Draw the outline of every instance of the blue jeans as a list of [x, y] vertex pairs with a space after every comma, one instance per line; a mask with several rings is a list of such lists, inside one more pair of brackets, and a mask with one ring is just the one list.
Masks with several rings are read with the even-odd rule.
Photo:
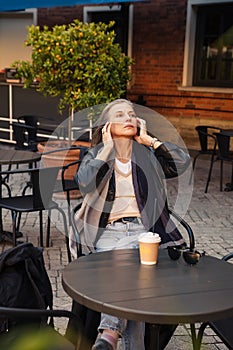
[[[134, 249], [138, 248], [138, 235], [145, 232], [145, 228], [142, 224], [139, 218], [137, 223], [131, 222], [124, 222], [126, 223], [118, 222], [112, 223], [107, 225], [106, 228], [99, 239], [96, 243], [96, 252], [98, 252], [116, 249], [126, 249], [130, 248]], [[131, 321], [106, 314], [102, 313], [101, 318], [100, 324], [97, 331], [101, 332], [105, 329], [109, 329], [113, 330], [117, 332], [121, 338], [121, 342], [122, 350], [145, 350], [144, 344], [145, 324], [142, 322]]]

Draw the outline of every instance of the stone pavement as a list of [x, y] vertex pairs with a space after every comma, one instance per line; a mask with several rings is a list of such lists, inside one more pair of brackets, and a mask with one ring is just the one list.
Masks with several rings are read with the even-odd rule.
[[[190, 203], [190, 186], [187, 185], [187, 179], [182, 179], [178, 183], [176, 179], [168, 180], [168, 201], [180, 214], [184, 215], [185, 219], [191, 226], [195, 235], [197, 249], [202, 250], [204, 249], [207, 253], [220, 258], [226, 254], [233, 251], [233, 217], [232, 213], [233, 197], [233, 192], [219, 192], [219, 162], [216, 162], [214, 166], [212, 180], [210, 184], [208, 194], [203, 193], [205, 186], [209, 164], [208, 158], [200, 157], [197, 162], [195, 171], [194, 182], [194, 186]], [[67, 264], [67, 255], [63, 231], [62, 218], [55, 213], [52, 218], [51, 239], [51, 246], [48, 248], [44, 248], [44, 256], [49, 276], [52, 284], [54, 295], [54, 308], [64, 308], [69, 310], [71, 306], [71, 300], [64, 291], [61, 284], [61, 276], [63, 267]], [[39, 231], [37, 214], [31, 213], [22, 217], [21, 229], [24, 241], [31, 241], [34, 245], [38, 245], [38, 239]], [[188, 325], [180, 325], [177, 329], [174, 336], [166, 348], [168, 350], [191, 350], [192, 348], [190, 333], [190, 329]], [[210, 329], [207, 329], [204, 336], [202, 350], [222, 350], [227, 349]], [[11, 221], [11, 217], [10, 213], [4, 211], [3, 216], [4, 229], [10, 229]], [[224, 183], [230, 182], [231, 166], [226, 164], [224, 170]], [[66, 323], [62, 319], [56, 322], [56, 326], [60, 331], [64, 331]], [[0, 251], [12, 246], [6, 242], [0, 243]], [[59, 200], [60, 205], [65, 209], [66, 202], [63, 200]], [[19, 191], [18, 184], [14, 184], [15, 191]], [[179, 190], [180, 196], [176, 197], [177, 190]], [[76, 204], [75, 200], [72, 204]]]

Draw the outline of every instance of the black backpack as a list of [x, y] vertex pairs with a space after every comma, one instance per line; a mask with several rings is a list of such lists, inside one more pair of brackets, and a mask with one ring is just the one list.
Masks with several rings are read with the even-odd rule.
[[[13, 248], [7, 250], [0, 255], [0, 306], [7, 307], [29, 308], [42, 309], [52, 308], [53, 304], [53, 297], [51, 284], [45, 268], [42, 249], [33, 246], [32, 243], [22, 243]], [[32, 319], [26, 321], [19, 318], [13, 321], [0, 316], [0, 333], [9, 330], [18, 325], [23, 326], [26, 322], [32, 324], [39, 325], [47, 322], [47, 318], [42, 320], [37, 318]], [[53, 320], [51, 320], [51, 324], [53, 324]]]

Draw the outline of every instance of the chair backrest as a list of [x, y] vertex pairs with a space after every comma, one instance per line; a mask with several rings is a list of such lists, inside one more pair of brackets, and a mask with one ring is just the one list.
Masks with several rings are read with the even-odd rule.
[[169, 208], [169, 214], [173, 217], [182, 225], [186, 232], [188, 236], [189, 240], [189, 248], [192, 250], [194, 250], [195, 246], [195, 239], [193, 231], [191, 227], [181, 216], [176, 213], [173, 209]]
[[[203, 323], [199, 329], [198, 336], [199, 342], [201, 343], [204, 331], [207, 325], [214, 330], [214, 331], [221, 340], [227, 347], [229, 349], [233, 349], [233, 331], [232, 333], [233, 327], [233, 317], [231, 317], [226, 319], [222, 319], [215, 321], [207, 322]], [[233, 253], [228, 254], [221, 259], [227, 261], [233, 258]]]
[[203, 153], [207, 152], [210, 150], [215, 150], [216, 148], [216, 139], [214, 135], [213, 136], [214, 132], [220, 131], [221, 129], [217, 127], [202, 125], [198, 125], [200, 126], [195, 127], [196, 132], [197, 131], [199, 139], [201, 150]]
[[[72, 238], [76, 240], [74, 241], [72, 247], [76, 248], [77, 257], [80, 257], [82, 254], [82, 248], [79, 233], [77, 229], [75, 220], [75, 216], [79, 209], [81, 208], [82, 202], [81, 202], [74, 207], [71, 212], [71, 225], [73, 234]], [[169, 207], [169, 214], [173, 217], [182, 225], [188, 236], [189, 240], [189, 246], [190, 250], [194, 250], [195, 246], [195, 239], [193, 231], [189, 224], [179, 215], [173, 210]]]
[[[23, 319], [25, 324], [27, 321], [27, 328], [23, 324], [18, 327], [14, 328], [7, 332], [0, 334], [0, 348], [5, 350], [14, 349], [25, 349], [23, 348], [38, 350], [78, 350], [87, 349], [86, 344], [86, 340], [83, 336], [84, 332], [83, 322], [79, 315], [63, 309], [57, 309], [47, 310], [32, 308], [23, 308], [1, 307], [0, 305], [0, 319], [1, 317], [11, 320]], [[72, 339], [73, 343], [67, 339], [68, 337], [61, 334], [53, 329], [49, 323], [48, 326], [44, 326], [39, 329], [32, 327], [31, 319], [41, 319], [52, 318], [68, 318], [69, 322], [69, 333], [72, 334]]]
[[17, 118], [18, 122], [22, 122], [22, 120], [25, 124], [35, 127], [37, 127], [38, 123], [38, 118], [36, 116], [28, 115], [24, 115], [22, 116], [21, 116]]
[[31, 174], [31, 179], [33, 194], [33, 204], [34, 208], [48, 208], [52, 198], [53, 192], [57, 177], [59, 169], [61, 169], [58, 167], [51, 167], [47, 168], [42, 168], [28, 169]]
[[38, 118], [34, 116], [30, 116], [29, 115], [25, 116], [22, 116], [18, 118], [19, 123], [20, 122], [24, 121], [24, 125], [29, 126], [33, 127], [29, 129], [28, 134], [28, 140], [32, 142], [37, 142], [37, 134], [38, 122]]
[[20, 123], [14, 123], [13, 121], [12, 125], [13, 131], [13, 137], [16, 142], [15, 149], [22, 150], [26, 150], [35, 151], [37, 150], [36, 143], [36, 138], [32, 135], [36, 134], [36, 129], [35, 127]]
[[[19, 123], [29, 126], [33, 127], [29, 133], [29, 140], [33, 141], [34, 142], [38, 142], [45, 141], [49, 139], [51, 134], [56, 135], [57, 139], [59, 137], [58, 133], [54, 130], [53, 131], [54, 127], [52, 124], [50, 128], [48, 127], [43, 127], [43, 121], [46, 117], [31, 115], [23, 115], [17, 118], [17, 119]], [[38, 132], [39, 134], [41, 132], [45, 135], [41, 136], [43, 135], [38, 136]]]
[[226, 135], [225, 135], [220, 132], [221, 133], [215, 133], [216, 139], [217, 137], [218, 151], [218, 155], [220, 159], [227, 159], [229, 158], [230, 150], [230, 137]]

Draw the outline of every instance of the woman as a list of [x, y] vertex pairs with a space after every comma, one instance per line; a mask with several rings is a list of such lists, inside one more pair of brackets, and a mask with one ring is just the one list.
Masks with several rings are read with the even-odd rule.
[[[84, 158], [78, 172], [78, 183], [84, 198], [82, 206], [78, 213], [77, 222], [84, 253], [88, 253], [114, 249], [138, 248], [138, 235], [143, 232], [150, 231], [159, 233], [161, 237], [161, 248], [165, 248], [169, 245], [185, 245], [184, 240], [169, 218], [163, 179], [177, 176], [186, 170], [190, 162], [189, 156], [181, 149], [173, 144], [159, 141], [156, 137], [152, 137], [147, 133], [145, 121], [135, 115], [133, 104], [129, 101], [122, 99], [117, 99], [106, 106], [101, 115], [101, 123], [93, 137], [93, 146]], [[144, 323], [129, 321], [108, 315], [102, 313], [99, 328], [99, 335], [91, 350], [116, 350], [118, 338], [122, 338], [123, 350], [144, 350]]]

